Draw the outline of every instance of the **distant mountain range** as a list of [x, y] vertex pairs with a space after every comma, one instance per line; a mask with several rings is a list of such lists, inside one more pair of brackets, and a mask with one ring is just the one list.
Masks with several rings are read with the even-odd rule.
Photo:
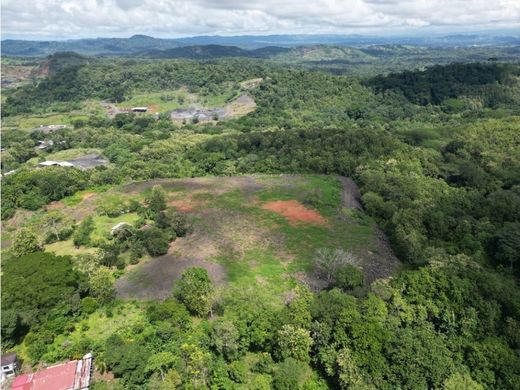
[[102, 38], [59, 41], [47, 41], [3, 40], [1, 49], [2, 55], [13, 56], [46, 56], [57, 52], [72, 51], [86, 55], [133, 55], [147, 53], [152, 57], [169, 58], [183, 57], [196, 58], [203, 58], [212, 57], [215, 50], [221, 54], [225, 52], [225, 56], [241, 56], [264, 57], [282, 53], [284, 48], [292, 48], [300, 46], [319, 45], [326, 45], [360, 47], [366, 47], [372, 45], [407, 45], [437, 47], [478, 46], [503, 46], [520, 44], [520, 30], [498, 34], [485, 33], [479, 34], [441, 34], [426, 36], [375, 36], [353, 35], [277, 35], [255, 36], [199, 36], [187, 38], [165, 39], [156, 38], [144, 35], [135, 35], [129, 38]]

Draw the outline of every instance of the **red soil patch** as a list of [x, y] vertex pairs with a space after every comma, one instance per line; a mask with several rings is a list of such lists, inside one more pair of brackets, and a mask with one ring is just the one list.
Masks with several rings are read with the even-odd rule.
[[287, 201], [271, 201], [263, 204], [261, 208], [275, 212], [283, 216], [292, 224], [300, 222], [304, 222], [319, 225], [327, 224], [325, 218], [315, 211], [307, 208], [296, 200], [289, 200]]
[[194, 208], [193, 205], [186, 201], [182, 200], [172, 200], [168, 202], [168, 205], [171, 206], [175, 207], [178, 211], [184, 212], [188, 212], [193, 211]]

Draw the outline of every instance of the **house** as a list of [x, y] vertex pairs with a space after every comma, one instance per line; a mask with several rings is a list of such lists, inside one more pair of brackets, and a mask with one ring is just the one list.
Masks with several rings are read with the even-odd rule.
[[40, 150], [45, 150], [53, 146], [54, 144], [53, 140], [38, 140], [37, 142], [37, 146], [36, 148]]
[[72, 160], [67, 161], [75, 167], [79, 169], [84, 170], [92, 169], [98, 166], [108, 165], [108, 161], [104, 159], [100, 156], [96, 154], [89, 154], [77, 158]]
[[132, 110], [132, 112], [146, 112], [148, 111], [148, 107], [133, 107]]
[[88, 390], [92, 376], [93, 366], [92, 362], [93, 358], [92, 354], [88, 353], [81, 359], [51, 366], [37, 372], [18, 376], [14, 379], [11, 390]]
[[113, 236], [123, 229], [126, 228], [131, 227], [131, 225], [125, 222], [120, 222], [112, 227], [111, 231], [111, 235]]
[[15, 169], [2, 174], [2, 176], [8, 176], [13, 174], [17, 172], [19, 170]]
[[46, 160], [48, 161], [44, 161], [38, 164], [39, 167], [49, 167], [54, 166], [69, 167], [73, 167], [74, 165], [69, 162], [65, 161], [58, 161]]
[[108, 164], [108, 161], [104, 159], [100, 156], [95, 154], [91, 154], [83, 156], [67, 161], [55, 161], [49, 160], [39, 163], [38, 166], [41, 167], [59, 166], [64, 167], [73, 167], [78, 169], [85, 170], [91, 169], [96, 167]]
[[69, 126], [65, 125], [49, 125], [47, 126], [41, 125], [37, 128], [33, 129], [33, 131], [40, 131], [44, 133], [44, 134], [48, 134], [53, 132], [56, 130], [66, 128]]
[[18, 368], [18, 364], [17, 355], [15, 352], [12, 352], [1, 355], [1, 366], [2, 380], [7, 377], [11, 377], [14, 376]]

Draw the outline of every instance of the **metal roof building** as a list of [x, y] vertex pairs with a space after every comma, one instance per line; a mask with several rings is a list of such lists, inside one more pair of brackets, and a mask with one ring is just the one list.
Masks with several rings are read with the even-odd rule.
[[37, 372], [18, 376], [14, 379], [11, 390], [86, 390], [89, 388], [93, 366], [92, 363], [92, 355], [89, 353], [80, 360], [76, 360], [52, 366]]

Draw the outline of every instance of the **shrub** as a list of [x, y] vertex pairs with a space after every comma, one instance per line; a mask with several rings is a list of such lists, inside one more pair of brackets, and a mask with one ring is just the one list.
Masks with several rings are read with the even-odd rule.
[[229, 376], [234, 382], [239, 383], [243, 383], [246, 381], [247, 377], [247, 367], [244, 361], [235, 361], [231, 363], [230, 363], [228, 367], [228, 372]]
[[364, 277], [362, 272], [356, 267], [351, 265], [346, 265], [341, 267], [336, 271], [335, 276], [335, 286], [345, 290], [349, 290], [363, 285], [363, 281]]
[[167, 232], [156, 227], [152, 227], [148, 229], [140, 232], [139, 237], [140, 240], [143, 244], [150, 255], [150, 256], [154, 257], [166, 254], [169, 247], [170, 237]]
[[39, 243], [38, 239], [36, 235], [32, 230], [24, 228], [17, 232], [13, 239], [13, 243], [11, 249], [11, 253], [16, 257], [21, 257], [31, 253], [37, 252], [43, 250]]
[[203, 316], [209, 312], [211, 305], [211, 295], [213, 291], [213, 287], [206, 270], [202, 268], [192, 267], [194, 268], [189, 268], [183, 273], [181, 278], [178, 282], [176, 288], [176, 293], [179, 298], [185, 305], [189, 311], [196, 315]]
[[83, 313], [88, 314], [92, 314], [96, 310], [98, 305], [96, 300], [92, 297], [87, 297], [81, 300], [81, 309]]
[[79, 225], [75, 231], [73, 235], [73, 242], [76, 247], [83, 245], [90, 245], [90, 235], [94, 229], [94, 225], [93, 218], [89, 216], [83, 220]]

